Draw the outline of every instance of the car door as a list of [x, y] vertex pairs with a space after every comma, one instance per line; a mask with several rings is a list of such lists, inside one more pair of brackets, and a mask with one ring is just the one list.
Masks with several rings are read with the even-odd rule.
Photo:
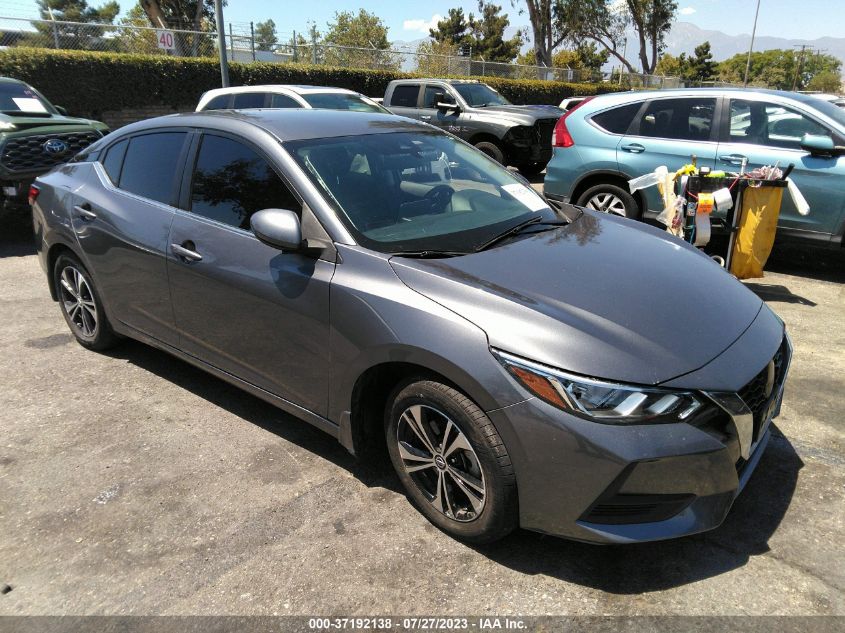
[[414, 82], [415, 83], [405, 83], [396, 85], [390, 97], [390, 103], [384, 105], [394, 114], [411, 118], [418, 119], [420, 115], [419, 104], [419, 97], [422, 84]]
[[297, 252], [285, 252], [260, 243], [250, 231], [250, 216], [263, 208], [287, 208], [303, 214], [303, 205], [259, 149], [241, 139], [216, 132], [205, 132], [197, 140], [193, 167], [183, 186], [183, 210], [176, 212], [169, 238], [168, 271], [181, 350], [278, 396], [323, 416], [327, 410], [329, 342], [329, 285], [336, 264]]
[[794, 165], [791, 177], [811, 207], [809, 215], [801, 217], [788, 193], [783, 196], [778, 226], [796, 230], [830, 234], [836, 231], [845, 208], [845, 189], [840, 184], [845, 172], [845, 156], [814, 156], [800, 148], [802, 137], [806, 134], [821, 135], [833, 138], [835, 144], [843, 144], [837, 135], [807, 111], [771, 101], [745, 98], [732, 98], [721, 125], [721, 138], [718, 151], [719, 168], [737, 171], [744, 158], [748, 160], [747, 171], [765, 165], [779, 165], [782, 170], [790, 164]]
[[[715, 167], [717, 147], [717, 131], [714, 124], [717, 99], [713, 97], [659, 97], [648, 100], [631, 127], [617, 146], [617, 159], [620, 170], [632, 178], [652, 172], [656, 168], [664, 164], [671, 173], [691, 161], [694, 155], [698, 166]], [[662, 211], [662, 201], [656, 186], [644, 190], [649, 210]]]
[[419, 116], [419, 120], [433, 125], [457, 136], [464, 138], [468, 137], [466, 130], [460, 123], [460, 110], [437, 108], [437, 101], [455, 104], [456, 100], [449, 90], [442, 85], [432, 84], [426, 84], [423, 93], [423, 98]]
[[178, 191], [177, 175], [181, 172], [185, 158], [187, 131], [175, 129], [141, 134], [121, 139], [107, 147], [94, 167], [91, 182], [77, 192], [77, 199], [73, 208], [73, 227], [109, 312], [109, 317], [153, 338], [171, 345], [178, 343], [167, 280], [166, 257], [167, 240], [175, 211], [174, 205]]

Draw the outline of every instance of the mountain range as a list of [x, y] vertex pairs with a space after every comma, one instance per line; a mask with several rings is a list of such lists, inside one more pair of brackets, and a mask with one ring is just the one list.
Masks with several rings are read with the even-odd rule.
[[[673, 26], [666, 40], [666, 52], [676, 56], [682, 53], [692, 54], [695, 47], [709, 40], [714, 60], [722, 61], [738, 53], [747, 53], [751, 38], [750, 34], [731, 35], [715, 30], [705, 30], [689, 22], [678, 21]], [[845, 70], [845, 37], [824, 37], [812, 40], [804, 39], [795, 39], [766, 36], [756, 36], [753, 50], [758, 51], [773, 49], [789, 49], [803, 44], [843, 60], [843, 70]], [[638, 67], [636, 44], [637, 36], [632, 30], [628, 35], [627, 58], [634, 66]], [[402, 50], [414, 51], [419, 44], [428, 38], [421, 38], [408, 41], [393, 41], [393, 46]], [[604, 70], [619, 64], [612, 58]], [[508, 31], [516, 31], [516, 27], [510, 27], [506, 33], [507, 38], [511, 35]], [[527, 51], [531, 46], [527, 45], [522, 48]]]

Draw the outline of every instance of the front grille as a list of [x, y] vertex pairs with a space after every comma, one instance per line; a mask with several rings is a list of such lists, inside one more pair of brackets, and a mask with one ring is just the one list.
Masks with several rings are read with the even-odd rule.
[[[101, 137], [99, 133], [92, 131], [81, 131], [78, 132], [36, 135], [10, 139], [5, 145], [0, 156], [0, 164], [11, 172], [19, 172], [23, 173], [49, 169], [54, 166], [68, 161], [76, 154], [90, 145]], [[45, 151], [44, 145], [47, 141], [54, 139], [62, 141], [69, 147], [66, 151], [60, 154], [51, 154]]]
[[788, 364], [788, 352], [786, 339], [784, 341], [770, 362], [752, 380], [739, 390], [738, 394], [752, 412], [753, 416], [753, 442], [757, 441], [773, 399], [777, 397], [785, 377], [785, 371]]
[[539, 141], [543, 147], [551, 147], [553, 132], [558, 119], [550, 118], [552, 119], [541, 119], [536, 122], [539, 137]]

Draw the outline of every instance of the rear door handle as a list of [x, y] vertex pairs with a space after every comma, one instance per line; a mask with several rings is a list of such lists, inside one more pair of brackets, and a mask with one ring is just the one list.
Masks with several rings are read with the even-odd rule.
[[420, 118], [422, 120], [429, 120], [432, 118], [431, 115], [421, 115]]
[[76, 216], [84, 221], [89, 221], [93, 220], [97, 218], [97, 214], [92, 211], [89, 204], [86, 203], [81, 205], [77, 205], [72, 208]]
[[646, 150], [643, 145], [636, 143], [621, 146], [621, 150], [632, 153], [640, 153]]
[[738, 165], [742, 163], [742, 161], [746, 159], [746, 156], [737, 154], [720, 155], [719, 158], [722, 162], [725, 162], [731, 164]]
[[190, 262], [197, 262], [202, 260], [202, 255], [194, 250], [195, 246], [193, 242], [187, 241], [182, 244], [171, 243], [171, 249], [173, 253], [185, 261]]

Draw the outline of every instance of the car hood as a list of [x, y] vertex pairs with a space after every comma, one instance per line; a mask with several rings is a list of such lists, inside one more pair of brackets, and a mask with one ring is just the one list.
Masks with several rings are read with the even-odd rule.
[[28, 130], [41, 127], [46, 128], [54, 128], [58, 130], [69, 126], [94, 128], [98, 127], [96, 122], [91, 120], [59, 115], [37, 116], [23, 116], [0, 114], [0, 122], [15, 124], [15, 129], [11, 131]]
[[525, 125], [533, 125], [535, 121], [542, 119], [553, 118], [557, 119], [564, 113], [559, 107], [553, 106], [538, 105], [532, 106], [503, 105], [497, 106], [474, 107], [473, 111], [477, 113], [509, 118], [515, 120], [517, 123]]
[[417, 259], [393, 257], [389, 260], [398, 277], [411, 288], [468, 319], [486, 332], [491, 346], [542, 363], [587, 376], [641, 384], [658, 384], [702, 367], [734, 343], [761, 312], [762, 301], [717, 264], [687, 244], [656, 229], [626, 220], [587, 211], [566, 227], [515, 239], [484, 252], [445, 259]]

